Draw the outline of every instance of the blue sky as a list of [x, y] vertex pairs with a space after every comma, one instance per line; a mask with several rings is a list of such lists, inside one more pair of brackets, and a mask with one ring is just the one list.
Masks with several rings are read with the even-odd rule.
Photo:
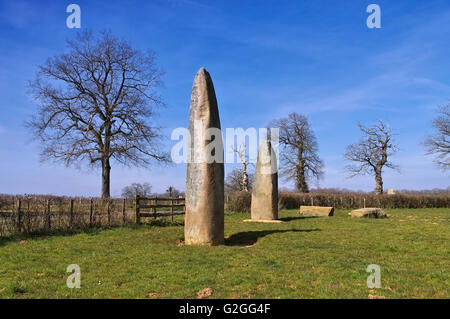
[[[391, 159], [401, 167], [401, 172], [385, 171], [385, 188], [408, 189], [447, 188], [450, 184], [450, 175], [436, 168], [420, 143], [430, 131], [435, 108], [450, 101], [450, 4], [448, 0], [410, 1], [349, 0], [345, 1], [231, 1], [171, 0], [121, 1], [0, 1], [0, 193], [45, 193], [92, 196], [100, 195], [100, 172], [95, 170], [67, 168], [61, 165], [39, 162], [39, 145], [32, 141], [23, 124], [36, 109], [27, 92], [26, 84], [45, 60], [66, 50], [65, 40], [73, 37], [77, 31], [66, 27], [66, 5], [75, 3], [81, 6], [81, 26], [95, 32], [110, 28], [113, 34], [125, 38], [139, 49], [150, 48], [157, 52], [158, 62], [165, 72], [165, 87], [160, 90], [167, 105], [156, 120], [169, 138], [173, 128], [187, 126], [191, 87], [196, 71], [204, 65], [213, 77], [219, 105], [222, 127], [265, 127], [271, 119], [283, 117], [294, 111], [308, 116], [318, 139], [320, 155], [325, 162], [325, 177], [318, 183], [322, 187], [336, 187], [370, 191], [375, 187], [371, 176], [346, 179], [343, 156], [346, 145], [359, 140], [358, 122], [369, 124], [378, 118], [386, 120], [397, 134], [400, 151]], [[125, 168], [115, 165], [112, 169], [112, 195], [120, 195], [122, 187], [133, 182], [149, 182], [155, 191], [163, 191], [169, 184], [184, 190], [185, 165], [147, 169]], [[368, 29], [366, 25], [366, 8], [371, 2], [381, 6], [382, 29]], [[176, 143], [168, 138], [165, 143], [168, 150]]]

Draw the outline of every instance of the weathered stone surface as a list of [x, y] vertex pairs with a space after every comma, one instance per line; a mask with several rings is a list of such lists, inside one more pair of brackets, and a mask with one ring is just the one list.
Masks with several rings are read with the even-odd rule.
[[[220, 123], [218, 107], [213, 83], [209, 73], [202, 67], [196, 75], [192, 89], [189, 120], [189, 132], [191, 137], [188, 147], [188, 155], [186, 189], [185, 241], [186, 245], [218, 245], [224, 243], [224, 172], [222, 135], [213, 137], [217, 147], [213, 150], [208, 146], [213, 139], [208, 135], [207, 130], [213, 128], [220, 129]], [[209, 162], [212, 153], [215, 159]]]
[[360, 208], [362, 209], [357, 209], [350, 212], [350, 215], [353, 217], [367, 217], [382, 218], [387, 217], [387, 214], [380, 208]]
[[307, 216], [324, 217], [333, 216], [334, 214], [334, 207], [330, 207], [310, 206], [300, 206], [300, 214]]
[[251, 220], [274, 220], [278, 219], [278, 183], [277, 162], [276, 155], [273, 149], [272, 149], [270, 141], [264, 140], [260, 145], [257, 161], [252, 192], [251, 207]]

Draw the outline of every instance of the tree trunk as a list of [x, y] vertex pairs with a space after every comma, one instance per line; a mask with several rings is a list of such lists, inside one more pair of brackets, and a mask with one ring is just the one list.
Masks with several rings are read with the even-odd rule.
[[382, 194], [383, 194], [383, 184], [382, 177], [381, 168], [377, 168], [375, 171], [375, 179], [376, 183], [375, 194], [379, 195]]
[[305, 193], [308, 193], [309, 191], [308, 186], [305, 180], [304, 171], [301, 169], [299, 169], [297, 173], [297, 178], [296, 185], [297, 191]]
[[107, 111], [107, 119], [105, 122], [105, 136], [102, 161], [102, 198], [105, 199], [110, 198], [110, 172], [111, 168], [110, 163], [110, 154], [111, 132], [111, 128], [110, 115]]
[[296, 168], [296, 187], [297, 191], [305, 193], [309, 192], [308, 186], [306, 182], [305, 171], [305, 161], [303, 158], [303, 153], [302, 149], [298, 149], [298, 164]]
[[110, 198], [110, 172], [111, 168], [109, 158], [107, 158], [102, 160], [102, 198]]
[[241, 183], [242, 183], [241, 189], [244, 191], [248, 192], [249, 190], [249, 183], [247, 169], [247, 165], [246, 163], [242, 163], [242, 168], [243, 174]]

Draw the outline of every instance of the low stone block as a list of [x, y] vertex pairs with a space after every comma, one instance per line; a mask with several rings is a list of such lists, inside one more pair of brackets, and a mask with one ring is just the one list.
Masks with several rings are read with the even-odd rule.
[[357, 209], [350, 212], [350, 215], [353, 217], [366, 217], [379, 218], [383, 218], [387, 217], [387, 214], [380, 208], [360, 208], [362, 209]]
[[334, 207], [330, 207], [310, 206], [300, 206], [300, 214], [301, 214], [305, 216], [309, 216], [322, 217], [333, 216], [334, 212]]

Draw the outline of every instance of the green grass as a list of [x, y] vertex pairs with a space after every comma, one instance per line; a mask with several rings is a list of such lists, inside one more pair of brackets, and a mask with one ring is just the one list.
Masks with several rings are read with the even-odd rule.
[[[368, 298], [368, 294], [390, 298], [450, 298], [450, 209], [412, 209], [408, 210], [388, 210], [389, 219], [358, 219], [349, 217], [346, 210], [337, 210], [336, 216], [328, 218], [303, 218], [295, 211], [282, 211], [279, 217], [286, 222], [278, 224], [242, 223], [243, 219], [249, 218], [248, 214], [226, 214], [226, 245], [217, 247], [196, 247], [180, 245], [183, 236], [182, 215], [176, 218], [177, 224], [155, 222], [137, 227], [125, 227], [74, 234], [7, 239], [0, 239], [0, 298], [147, 298], [149, 293], [161, 298], [195, 298], [199, 290], [210, 287], [213, 291], [212, 298]], [[378, 264], [381, 268], [381, 288], [370, 290], [366, 285], [368, 274], [365, 270], [369, 264]], [[70, 264], [78, 264], [81, 268], [81, 289], [68, 289], [66, 267]]]

